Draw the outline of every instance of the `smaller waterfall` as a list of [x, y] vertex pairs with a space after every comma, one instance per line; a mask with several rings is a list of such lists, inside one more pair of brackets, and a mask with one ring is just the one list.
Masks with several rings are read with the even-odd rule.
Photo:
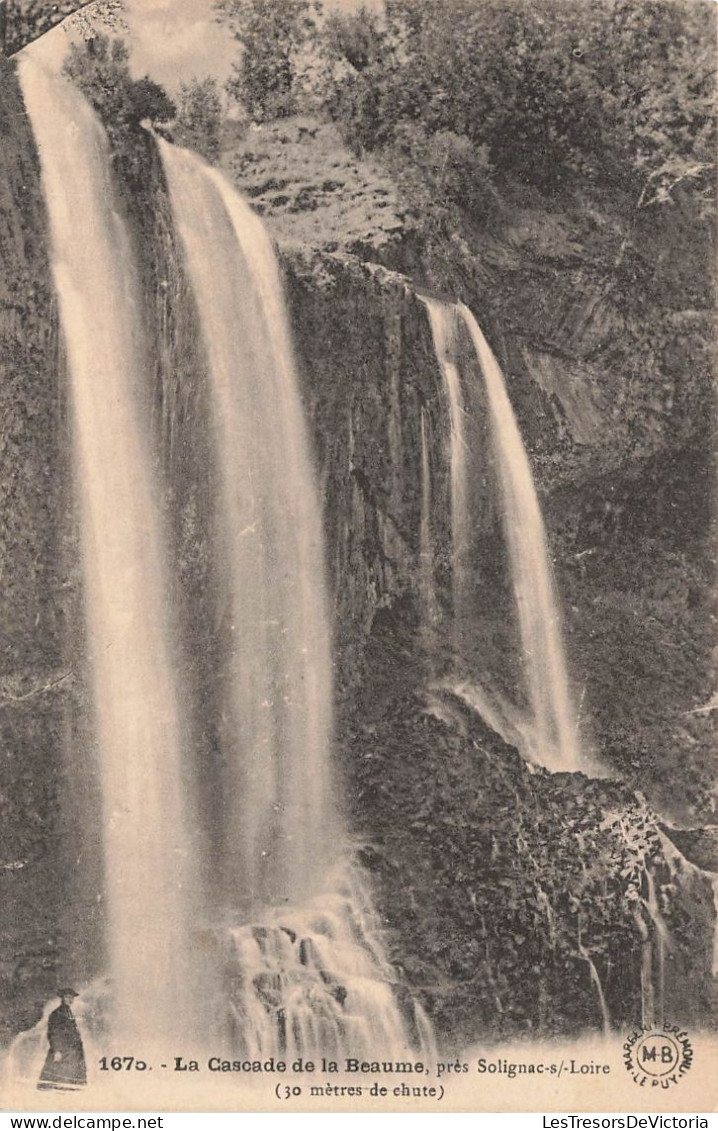
[[421, 412], [421, 503], [420, 526], [420, 559], [419, 566], [422, 609], [425, 627], [430, 629], [437, 619], [438, 613], [434, 574], [435, 563], [432, 530], [432, 497], [430, 424], [426, 410], [423, 406]]
[[641, 1022], [644, 1027], [649, 1028], [654, 1026], [656, 1018], [653, 967], [653, 948], [651, 932], [639, 910], [635, 910], [633, 916], [641, 941], [641, 959], [640, 976], [641, 998]]
[[450, 428], [450, 461], [453, 611], [457, 646], [464, 628], [468, 609], [468, 587], [467, 556], [469, 551], [471, 527], [468, 474], [468, 447], [465, 422], [466, 410], [462, 395], [460, 374], [455, 359], [455, 344], [457, 324], [456, 307], [425, 296], [422, 301], [427, 308], [436, 356], [443, 377], [449, 410]]
[[611, 1024], [610, 1017], [602, 985], [598, 971], [593, 960], [579, 938], [578, 947], [578, 952], [588, 966], [591, 981], [596, 991], [599, 1007], [601, 1019], [602, 1031], [604, 1036], [609, 1036], [611, 1031]]
[[458, 305], [459, 312], [469, 331], [484, 376], [491, 420], [491, 429], [503, 500], [505, 533], [509, 549], [524, 659], [524, 666], [536, 737], [536, 759], [554, 771], [573, 771], [582, 765], [577, 731], [578, 727], [568, 682], [560, 616], [554, 587], [544, 524], [528, 458], [505, 386], [502, 373], [472, 313], [462, 304]]
[[656, 958], [656, 969], [653, 974], [653, 994], [655, 1005], [655, 1022], [660, 1024], [664, 1022], [665, 999], [665, 966], [666, 954], [672, 950], [673, 943], [669, 929], [659, 905], [654, 878], [650, 869], [646, 869], [647, 898], [644, 904], [653, 928], [653, 942]]
[[633, 916], [641, 941], [641, 1005], [642, 1025], [652, 1026], [663, 1022], [665, 1006], [665, 964], [666, 954], [672, 950], [673, 944], [670, 932], [660, 908], [653, 876], [650, 870], [646, 868], [644, 875], [647, 897], [640, 901], [644, 914], [636, 909]]

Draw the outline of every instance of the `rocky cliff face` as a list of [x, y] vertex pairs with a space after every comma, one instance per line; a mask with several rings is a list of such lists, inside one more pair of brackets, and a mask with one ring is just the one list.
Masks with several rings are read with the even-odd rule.
[[[446, 240], [428, 237], [402, 209], [394, 187], [381, 170], [350, 157], [328, 127], [302, 119], [259, 129], [227, 148], [224, 167], [261, 210], [284, 249], [298, 345], [310, 392], [316, 376], [333, 369], [342, 376], [342, 401], [364, 396], [368, 359], [384, 396], [383, 419], [404, 430], [404, 446], [390, 476], [373, 453], [375, 499], [383, 522], [393, 509], [383, 498], [391, 482], [403, 481], [404, 500], [414, 499], [399, 521], [416, 546], [419, 433], [416, 411], [397, 420], [390, 396], [390, 376], [395, 365], [388, 320], [392, 320], [412, 385], [420, 372], [435, 391], [439, 380], [421, 306], [410, 299], [419, 287], [462, 299], [472, 308], [502, 366], [540, 491], [564, 615], [571, 668], [589, 739], [606, 763], [679, 823], [690, 825], [714, 821], [710, 703], [715, 683], [711, 558], [714, 545], [711, 377], [715, 328], [711, 279], [712, 220], [697, 223], [685, 200], [640, 211], [617, 185], [614, 195], [598, 201], [575, 196], [553, 201], [512, 182], [504, 183], [482, 226], [469, 225]], [[511, 666], [503, 661], [515, 645], [504, 627], [511, 596], [502, 591], [505, 561], [494, 494], [475, 482], [476, 520], [485, 568], [476, 578], [478, 622], [482, 605], [492, 611], [481, 642], [493, 670], [503, 665], [502, 682], [511, 684]], [[435, 392], [430, 406], [438, 510], [449, 505], [446, 477], [447, 406]], [[329, 401], [320, 406], [316, 429], [319, 454], [347, 425]], [[440, 587], [446, 595], [446, 521], [438, 535]], [[379, 263], [404, 277], [381, 287]], [[403, 285], [401, 311], [394, 296]]]
[[[494, 1025], [506, 1034], [601, 1024], [593, 967], [613, 1022], [630, 1023], [651, 1007], [639, 993], [664, 963], [667, 1010], [698, 1020], [707, 1010], [713, 905], [709, 881], [675, 860], [644, 800], [666, 818], [691, 826], [714, 822], [711, 720], [715, 623], [712, 587], [710, 400], [712, 313], [707, 235], [692, 228], [680, 203], [671, 213], [624, 222], [581, 208], [560, 210], [535, 199], [504, 202], [491, 231], [471, 233], [470, 254], [448, 246], [419, 249], [396, 227], [337, 250], [333, 203], [311, 207], [312, 232], [326, 222], [322, 251], [296, 250], [302, 210], [288, 189], [291, 206], [268, 200], [264, 209], [282, 244], [299, 356], [325, 478], [343, 691], [349, 691], [340, 742], [353, 827], [368, 841], [363, 856], [374, 875], [396, 962], [448, 1036], [457, 1022], [465, 1040]], [[538, 483], [564, 616], [571, 672], [586, 740], [617, 784], [530, 776], [487, 735], [457, 721], [456, 704], [432, 719], [431, 677], [457, 668], [446, 628], [450, 618], [448, 409], [417, 287], [461, 296], [473, 308], [500, 359]], [[486, 475], [475, 478], [475, 602], [465, 663], [472, 677], [517, 698], [519, 670], [497, 493], [488, 454]], [[429, 414], [439, 626], [427, 641], [420, 555], [421, 407]], [[573, 888], [572, 867], [586, 849], [585, 828], [601, 830], [590, 852], [605, 893], [623, 876], [609, 900]], [[554, 820], [561, 832], [547, 857], [532, 846]], [[547, 895], [555, 869], [569, 902]], [[294, 180], [305, 179], [312, 160], [298, 160]], [[540, 833], [530, 815], [536, 803], [547, 825]], [[514, 874], [497, 861], [523, 860]], [[233, 168], [241, 185], [252, 169]], [[492, 830], [481, 848], [475, 830]], [[466, 783], [475, 783], [476, 800], [466, 798]], [[533, 880], [529, 860], [544, 860]], [[703, 938], [693, 953], [691, 932]]]
[[[395, 963], [409, 985], [422, 996], [447, 1040], [472, 1040], [483, 1032], [568, 1031], [602, 1024], [597, 978], [614, 1021], [638, 1018], [642, 968], [656, 969], [661, 922], [667, 925], [668, 1002], [687, 1020], [704, 1015], [713, 912], [709, 884], [667, 858], [650, 810], [635, 790], [692, 824], [706, 820], [708, 752], [705, 715], [690, 713], [708, 699], [708, 516], [697, 485], [710, 466], [705, 454], [706, 296], [686, 290], [686, 307], [673, 306], [664, 340], [635, 351], [641, 311], [626, 310], [603, 276], [609, 234], [581, 231], [536, 205], [507, 208], [493, 234], [481, 236], [470, 257], [416, 249], [391, 220], [372, 241], [364, 198], [353, 248], [283, 243], [282, 258], [300, 372], [325, 502], [326, 543], [334, 612], [338, 708], [337, 749], [347, 815], [375, 884]], [[36, 155], [12, 72], [6, 67], [0, 78], [6, 115], [0, 181], [0, 393], [6, 427], [0, 451], [0, 485], [9, 519], [2, 532], [2, 730], [3, 904], [14, 909], [1, 934], [0, 1009], [8, 1035], [32, 1020], [59, 976], [88, 976], [101, 967], [99, 911], [101, 850], [96, 838], [73, 834], [74, 798], [98, 801], [91, 756], [78, 780], [75, 751], [91, 748], [83, 668], [81, 589], [71, 483], [71, 439]], [[450, 630], [449, 412], [417, 283], [462, 296], [476, 312], [505, 370], [541, 490], [566, 622], [574, 678], [595, 747], [621, 784], [530, 772], [512, 750], [435, 681], [457, 667]], [[215, 533], [205, 365], [197, 322], [152, 141], [144, 133], [124, 191], [140, 269], [143, 308], [155, 366], [148, 405], [153, 415], [156, 467], [171, 532], [183, 678], [204, 716], [196, 735], [208, 767], [217, 755], [213, 690], [226, 632], [208, 581]], [[517, 694], [518, 663], [497, 497], [490, 464], [474, 488], [475, 540], [480, 547], [468, 656], [474, 677], [491, 679], [508, 696]], [[421, 535], [423, 506], [422, 420], [430, 473], [434, 608], [428, 613]], [[219, 801], [210, 774], [198, 786], [209, 812]], [[646, 349], [656, 353], [656, 382], [647, 393]], [[316, 197], [284, 192], [293, 208]], [[472, 364], [467, 341], [457, 344], [468, 373]], [[271, 186], [273, 216], [284, 207]]]
[[[686, 693], [700, 697], [708, 669], [708, 637], [687, 596], [693, 583], [699, 610], [708, 599], [701, 498], [675, 523], [667, 509], [676, 481], [665, 482], [658, 452], [638, 458], [608, 442], [609, 397], [597, 377], [571, 380], [552, 357], [555, 387], [548, 387], [548, 365], [528, 382], [528, 351], [505, 348], [511, 390], [539, 473], [555, 569], [568, 625], [568, 646], [587, 739], [614, 782], [528, 771], [516, 754], [436, 683], [437, 677], [459, 672], [512, 698], [520, 697], [520, 664], [510, 623], [514, 615], [492, 470], [474, 486], [476, 531], [475, 602], [467, 632], [473, 644], [459, 659], [452, 645], [448, 460], [449, 412], [422, 304], [410, 280], [350, 257], [285, 251], [287, 286], [327, 500], [326, 521], [335, 600], [341, 706], [339, 749], [350, 819], [375, 884], [395, 963], [425, 1003], [446, 1041], [471, 1041], [483, 1033], [572, 1032], [607, 1023], [626, 1025], [660, 1007], [696, 1022], [709, 1011], [713, 909], [710, 882], [666, 851], [646, 796], [660, 807], [670, 781], [672, 806], [699, 823], [707, 811], [693, 802], [709, 785], [707, 741], [676, 781], [677, 748], [662, 732], [660, 746], [649, 750], [647, 734], [670, 725]], [[421, 408], [431, 419], [437, 615], [428, 636], [420, 550]], [[614, 508], [641, 511], [628, 492], [653, 476], [657, 482], [656, 523], [617, 521]], [[682, 522], [695, 523], [701, 537], [675, 551]], [[679, 658], [667, 659], [656, 638], [671, 648], [672, 633], [685, 643]], [[649, 999], [661, 964], [665, 997]], [[571, 432], [559, 392], [574, 414]]]
[[715, 638], [711, 562], [715, 535], [712, 521], [713, 461], [710, 433], [714, 327], [710, 265], [711, 227], [698, 228], [680, 201], [665, 211], [618, 220], [610, 213], [568, 208], [561, 214], [538, 210], [534, 201], [531, 208], [510, 206], [489, 237], [477, 239], [478, 269], [465, 283], [503, 364], [543, 496], [558, 585], [563, 598], [572, 668], [599, 751], [609, 764], [677, 821], [695, 825], [714, 820], [711, 725], [702, 708], [711, 700], [716, 676], [711, 654]]

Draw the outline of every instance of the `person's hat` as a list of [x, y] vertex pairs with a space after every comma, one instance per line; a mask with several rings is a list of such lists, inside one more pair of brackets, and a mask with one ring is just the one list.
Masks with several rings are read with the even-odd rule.
[[73, 997], [77, 997], [80, 995], [74, 989], [68, 988], [62, 988], [57, 991], [57, 996], [62, 997], [69, 996]]

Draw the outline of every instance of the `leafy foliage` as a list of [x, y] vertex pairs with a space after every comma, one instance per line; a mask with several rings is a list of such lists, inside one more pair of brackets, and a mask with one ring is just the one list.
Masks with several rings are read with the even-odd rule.
[[242, 54], [227, 85], [227, 92], [242, 105], [251, 119], [258, 122], [291, 115], [297, 108], [298, 77], [302, 69], [301, 55], [315, 29], [312, 13], [317, 11], [319, 6], [309, 0], [218, 0], [217, 7], [220, 19], [229, 22], [235, 37], [242, 46]]
[[485, 147], [488, 163], [502, 173], [512, 173], [544, 190], [554, 191], [577, 178], [597, 184], [621, 183], [642, 207], [671, 200], [677, 186], [693, 181], [706, 194], [712, 179], [715, 132], [713, 37], [714, 14], [708, 4], [657, 0], [608, 0], [592, 5], [567, 4], [548, 0], [437, 0], [429, 6], [420, 0], [387, 0], [385, 22], [366, 11], [330, 19], [325, 32], [326, 48], [337, 64], [327, 107], [358, 151], [394, 147], [409, 124], [430, 136], [451, 130], [479, 150]]
[[81, 90], [95, 109], [105, 126], [115, 160], [130, 176], [135, 166], [138, 154], [134, 140], [137, 136], [142, 122], [148, 120], [155, 125], [170, 122], [176, 115], [175, 105], [161, 86], [147, 76], [135, 80], [130, 75], [128, 47], [122, 39], [99, 34], [80, 44], [72, 44], [62, 70]]
[[216, 82], [210, 77], [203, 79], [194, 78], [190, 83], [181, 83], [177, 103], [177, 114], [173, 131], [175, 139], [179, 144], [195, 150], [209, 162], [213, 164], [218, 161], [220, 154], [220, 136], [222, 121], [222, 105]]

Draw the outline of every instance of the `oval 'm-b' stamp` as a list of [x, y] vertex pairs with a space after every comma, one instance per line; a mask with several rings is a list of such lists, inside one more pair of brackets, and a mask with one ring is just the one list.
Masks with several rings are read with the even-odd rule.
[[637, 1086], [667, 1088], [678, 1083], [691, 1067], [693, 1056], [692, 1046], [687, 1032], [676, 1025], [665, 1023], [661, 1026], [643, 1026], [628, 1037], [623, 1046], [624, 1064]]

